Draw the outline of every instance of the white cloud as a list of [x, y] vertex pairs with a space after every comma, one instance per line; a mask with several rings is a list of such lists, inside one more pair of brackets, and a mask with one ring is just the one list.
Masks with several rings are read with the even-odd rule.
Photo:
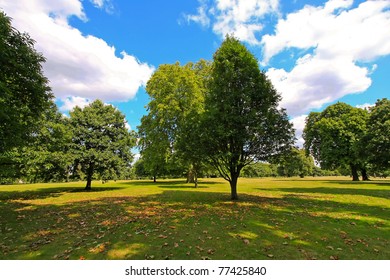
[[131, 126], [130, 125], [126, 120], [125, 124], [125, 128], [129, 131], [131, 130]]
[[307, 115], [302, 115], [291, 119], [291, 121], [295, 130], [295, 135], [297, 139], [297, 141], [296, 143], [298, 147], [302, 148], [304, 144], [304, 140], [302, 136], [304, 128], [305, 128], [305, 123]]
[[80, 108], [83, 108], [88, 105], [91, 101], [88, 99], [82, 97], [74, 96], [70, 96], [66, 98], [65, 98], [62, 100], [63, 104], [59, 109], [62, 111], [70, 111], [77, 106]]
[[201, 0], [199, 1], [200, 5], [197, 10], [197, 14], [193, 15], [185, 15], [187, 22], [191, 22], [192, 21], [199, 24], [204, 27], [209, 27], [210, 23], [210, 20], [207, 14], [207, 12], [208, 8], [206, 2], [203, 0]]
[[114, 7], [112, 1], [113, 0], [90, 0], [90, 1], [96, 8], [103, 9], [108, 13], [112, 13], [114, 9]]
[[[66, 103], [75, 102], [81, 98], [91, 100], [99, 98], [105, 101], [125, 101], [133, 98], [140, 87], [145, 85], [154, 70], [152, 66], [140, 62], [134, 57], [122, 51], [120, 56], [115, 55], [115, 46], [110, 46], [102, 39], [89, 35], [85, 36], [77, 29], [69, 25], [68, 21], [69, 17], [77, 17], [85, 21], [87, 20], [81, 0], [38, 0], [34, 1], [26, 0], [12, 1], [0, 0], [0, 5], [9, 16], [13, 18], [12, 24], [19, 30], [28, 32], [36, 42], [36, 48], [46, 57], [47, 61], [44, 66], [45, 75], [49, 78], [51, 86], [56, 97]], [[94, 0], [95, 5], [104, 5], [110, 1], [100, 1]]]
[[263, 63], [269, 63], [271, 58], [286, 49], [293, 48], [306, 50], [310, 48], [312, 53], [305, 55], [297, 60], [293, 69], [288, 72], [283, 69], [270, 68], [267, 74], [277, 89], [282, 94], [283, 100], [281, 105], [287, 108], [289, 114], [295, 116], [302, 114], [313, 108], [319, 108], [325, 104], [336, 100], [348, 94], [361, 93], [368, 89], [372, 82], [369, 76], [376, 69], [377, 65], [371, 65], [371, 69], [361, 66], [358, 62], [372, 63], [376, 59], [382, 56], [390, 54], [390, 5], [390, 1], [372, 1], [364, 2], [352, 9], [353, 0], [331, 0], [321, 7], [306, 6], [302, 9], [288, 15], [277, 24], [274, 35], [265, 35], [262, 39], [264, 54]]
[[371, 80], [368, 76], [368, 71], [366, 68], [357, 66], [351, 61], [342, 57], [327, 60], [321, 59], [315, 56], [308, 55], [303, 58], [298, 60], [294, 68], [289, 72], [282, 69], [271, 68], [267, 71], [267, 75], [270, 79], [276, 88], [282, 95], [281, 107], [285, 107], [290, 115], [295, 116], [302, 114], [313, 108], [320, 108], [325, 104], [336, 100], [348, 94], [364, 92], [371, 84]]
[[261, 42], [255, 36], [264, 28], [260, 21], [268, 14], [278, 14], [279, 4], [279, 0], [217, 0], [212, 4], [209, 7], [204, 0], [199, 2], [201, 4], [196, 15], [187, 15], [186, 17], [188, 21], [193, 21], [205, 26], [209, 26], [211, 21], [209, 17], [213, 17], [212, 25], [213, 31], [217, 34], [223, 37], [228, 34], [234, 34], [239, 39], [253, 45], [257, 45]]
[[365, 103], [364, 104], [358, 105], [356, 105], [356, 108], [364, 109], [369, 110], [370, 108], [375, 106], [375, 104]]

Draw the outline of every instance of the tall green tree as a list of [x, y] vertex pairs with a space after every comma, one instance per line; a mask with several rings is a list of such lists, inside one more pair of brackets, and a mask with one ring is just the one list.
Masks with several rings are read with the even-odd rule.
[[206, 61], [202, 60], [195, 64], [192, 63], [182, 66], [178, 63], [161, 65], [147, 83], [146, 90], [151, 99], [147, 107], [148, 114], [141, 119], [141, 124], [138, 128], [140, 139], [139, 144], [141, 149], [141, 153], [145, 166], [150, 172], [156, 176], [169, 171], [170, 166], [175, 165], [174, 161], [178, 161], [183, 165], [196, 170], [200, 166], [198, 157], [196, 151], [193, 147], [196, 134], [194, 127], [199, 121], [199, 116], [203, 110], [204, 103], [205, 79], [209, 66]]
[[125, 128], [126, 121], [124, 115], [117, 109], [110, 105], [105, 105], [101, 100], [97, 100], [82, 109], [77, 106], [70, 114], [70, 123], [72, 130], [72, 139], [71, 152], [74, 157], [76, 165], [79, 165], [87, 180], [86, 186], [86, 190], [90, 190], [92, 181], [94, 174], [99, 175], [101, 179], [105, 180], [110, 179], [115, 179], [128, 168], [134, 158], [130, 150], [135, 146], [136, 138], [134, 132], [130, 132]]
[[19, 147], [24, 145], [29, 139], [36, 128], [46, 109], [50, 106], [53, 95], [48, 85], [49, 81], [44, 75], [42, 69], [42, 65], [45, 61], [44, 57], [34, 49], [34, 42], [28, 34], [21, 33], [11, 25], [11, 19], [4, 14], [4, 12], [0, 11], [0, 155], [10, 150], [14, 147]]
[[376, 170], [380, 171], [389, 170], [390, 168], [390, 101], [386, 98], [377, 101], [374, 107], [370, 108], [369, 119], [368, 118], [366, 138], [364, 142], [365, 144], [363, 148], [367, 155], [371, 164], [373, 165]]
[[367, 128], [368, 113], [366, 110], [353, 107], [345, 103], [339, 102], [329, 106], [321, 113], [315, 112], [310, 113], [306, 120], [303, 136], [305, 140], [305, 150], [315, 158], [320, 164], [322, 168], [333, 170], [343, 166], [349, 166], [351, 171], [352, 177], [354, 181], [358, 181], [359, 177], [358, 170], [362, 170], [363, 179], [368, 179], [365, 168], [367, 160], [361, 153], [362, 140], [366, 132]]
[[281, 98], [265, 74], [260, 71], [256, 58], [236, 38], [228, 36], [214, 55], [208, 88], [205, 100], [205, 111], [202, 123], [202, 132], [199, 136], [201, 143], [198, 147], [203, 150], [212, 165], [219, 171], [220, 175], [230, 183], [232, 201], [238, 199], [237, 190], [237, 182], [243, 167], [257, 161], [267, 161], [274, 156], [290, 148], [294, 140], [294, 132], [291, 124], [284, 109], [279, 109], [278, 105]]

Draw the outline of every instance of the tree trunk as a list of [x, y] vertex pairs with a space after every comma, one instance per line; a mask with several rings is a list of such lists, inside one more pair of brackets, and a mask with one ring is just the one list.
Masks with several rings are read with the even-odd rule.
[[86, 190], [88, 191], [91, 190], [91, 183], [92, 181], [90, 177], [88, 175], [87, 179], [87, 183], [85, 189]]
[[352, 176], [352, 180], [355, 181], [359, 181], [358, 169], [357, 169], [356, 165], [351, 164], [350, 166], [351, 168]]
[[195, 177], [193, 167], [190, 167], [187, 174], [187, 179], [186, 183], [195, 183]]
[[365, 181], [369, 181], [369, 178], [367, 172], [365, 168], [362, 168], [361, 170], [362, 176], [362, 180]]
[[87, 183], [85, 189], [86, 190], [91, 190], [91, 186], [92, 180], [94, 169], [94, 164], [92, 161], [89, 165], [89, 166], [87, 170]]
[[231, 190], [231, 200], [238, 200], [237, 189], [237, 187], [238, 175], [234, 174], [232, 174], [232, 177], [230, 182]]
[[156, 183], [156, 175], [154, 175], [153, 178], [153, 182]]
[[194, 173], [194, 180], [195, 188], [199, 187], [198, 186], [198, 180], [197, 171], [195, 168]]

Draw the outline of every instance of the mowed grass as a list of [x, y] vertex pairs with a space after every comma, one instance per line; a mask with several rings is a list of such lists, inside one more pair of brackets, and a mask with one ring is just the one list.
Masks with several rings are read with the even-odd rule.
[[197, 189], [181, 180], [162, 180], [157, 183], [146, 181], [122, 181], [105, 183], [94, 182], [92, 191], [84, 192], [84, 183], [42, 184], [0, 186], [0, 259], [217, 259], [390, 259], [390, 181], [351, 182], [349, 178], [333, 178], [277, 179], [239, 179], [239, 202], [229, 201], [230, 189], [228, 183], [221, 179], [202, 179]]

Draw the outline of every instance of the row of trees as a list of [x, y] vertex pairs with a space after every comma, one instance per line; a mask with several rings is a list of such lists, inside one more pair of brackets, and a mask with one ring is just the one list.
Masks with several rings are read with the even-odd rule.
[[46, 112], [43, 119], [39, 120], [39, 126], [28, 136], [30, 141], [8, 150], [0, 154], [0, 181], [4, 183], [19, 179], [30, 182], [39, 182], [79, 180], [86, 180], [86, 190], [91, 189], [91, 183], [93, 179], [108, 180], [122, 178], [129, 176], [133, 155], [131, 151], [136, 142], [136, 136], [134, 132], [129, 132], [125, 126], [125, 117], [120, 111], [110, 105], [105, 105], [101, 100], [96, 100], [88, 106], [82, 109], [77, 107], [70, 113], [70, 117], [66, 117], [59, 113], [54, 103]]
[[349, 168], [354, 181], [359, 181], [359, 176], [358, 172], [360, 169], [363, 180], [368, 180], [368, 171], [377, 172], [382, 173], [390, 169], [390, 101], [385, 98], [377, 101], [375, 105], [367, 110], [354, 107], [344, 103], [339, 102], [328, 107], [322, 112], [314, 112], [310, 113], [306, 120], [306, 125], [304, 130], [305, 148], [307, 153], [311, 154], [322, 167], [333, 170], [339, 168]]
[[58, 110], [53, 101], [53, 95], [42, 69], [42, 64], [45, 60], [43, 56], [34, 49], [34, 42], [28, 34], [22, 33], [12, 27], [10, 18], [0, 11], [0, 161], [0, 183], [11, 182], [17, 179], [21, 179], [33, 182], [40, 181], [58, 181], [83, 178], [87, 181], [86, 189], [90, 189], [92, 178], [109, 179], [114, 179], [126, 174], [133, 159], [131, 148], [135, 146], [136, 137], [134, 132], [130, 132], [126, 129], [124, 115], [111, 105], [106, 105], [99, 99], [83, 109], [77, 107], [70, 113], [70, 117], [64, 117]]
[[172, 65], [161, 65], [147, 83], [146, 90], [151, 99], [147, 107], [149, 113], [142, 118], [139, 130], [141, 153], [145, 168], [155, 177], [161, 174], [176, 160], [187, 166], [188, 174], [194, 177], [195, 185], [198, 173], [206, 166], [210, 166], [230, 183], [232, 200], [237, 199], [237, 181], [243, 168], [253, 163], [275, 160], [283, 153], [290, 151], [294, 141], [294, 132], [284, 109], [278, 108], [280, 97], [264, 73], [260, 71], [257, 60], [236, 38], [228, 36], [215, 54], [211, 63], [202, 60], [195, 64], [191, 63], [183, 66], [177, 63]]

